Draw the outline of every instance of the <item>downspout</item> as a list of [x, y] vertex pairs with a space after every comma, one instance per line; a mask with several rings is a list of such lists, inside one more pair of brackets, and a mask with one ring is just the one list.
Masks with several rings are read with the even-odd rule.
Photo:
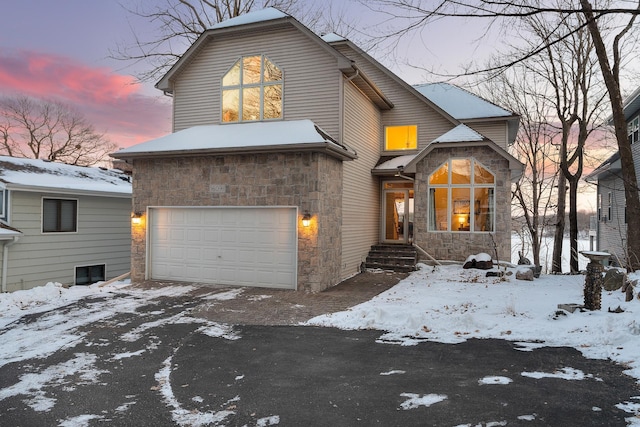
[[7, 290], [7, 277], [8, 261], [9, 247], [16, 243], [19, 239], [19, 236], [13, 236], [13, 240], [7, 243], [4, 243], [3, 248], [2, 268], [1, 287], [1, 292], [6, 294]]

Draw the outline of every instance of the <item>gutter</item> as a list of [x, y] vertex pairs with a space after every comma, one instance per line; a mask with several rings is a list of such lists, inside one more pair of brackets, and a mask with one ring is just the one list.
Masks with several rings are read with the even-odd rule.
[[7, 275], [8, 263], [9, 247], [16, 243], [19, 239], [20, 236], [13, 236], [11, 241], [3, 244], [2, 272], [1, 283], [1, 292], [6, 294], [7, 290]]

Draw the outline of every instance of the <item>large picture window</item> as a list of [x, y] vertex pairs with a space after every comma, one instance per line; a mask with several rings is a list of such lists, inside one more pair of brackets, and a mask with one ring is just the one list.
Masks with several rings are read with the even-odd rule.
[[43, 198], [42, 223], [42, 233], [67, 232], [77, 232], [77, 200]]
[[258, 121], [263, 120], [282, 119], [283, 72], [264, 55], [242, 57], [236, 62], [222, 78], [222, 122]]
[[495, 225], [495, 176], [479, 162], [471, 157], [462, 159], [450, 159], [429, 176], [429, 231], [474, 232], [493, 232]]

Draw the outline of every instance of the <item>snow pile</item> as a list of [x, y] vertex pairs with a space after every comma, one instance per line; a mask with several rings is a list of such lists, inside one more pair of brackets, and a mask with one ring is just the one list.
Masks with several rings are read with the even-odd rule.
[[[584, 275], [544, 275], [532, 282], [515, 280], [515, 275], [500, 277], [486, 277], [486, 271], [471, 269], [465, 270], [458, 265], [433, 267], [421, 265], [421, 269], [392, 288], [369, 301], [342, 312], [319, 316], [309, 321], [307, 325], [338, 327], [344, 329], [377, 329], [386, 331], [379, 340], [404, 345], [411, 345], [424, 340], [446, 343], [458, 343], [471, 338], [495, 338], [517, 341], [523, 351], [542, 346], [573, 346], [587, 357], [599, 359], [609, 358], [629, 367], [628, 374], [640, 379], [640, 300], [625, 302], [623, 292], [602, 292], [602, 311], [568, 313], [558, 309], [558, 304], [569, 303], [583, 304]], [[614, 310], [619, 307], [625, 311], [611, 314], [608, 309]]]

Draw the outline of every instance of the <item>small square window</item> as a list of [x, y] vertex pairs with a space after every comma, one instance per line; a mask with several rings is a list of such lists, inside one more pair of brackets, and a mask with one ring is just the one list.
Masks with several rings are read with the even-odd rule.
[[404, 150], [413, 150], [417, 149], [417, 125], [409, 125], [407, 126], [389, 126], [385, 127], [385, 150], [389, 151]]
[[105, 280], [105, 264], [99, 264], [101, 265], [86, 266], [76, 267], [75, 272], [75, 285], [88, 285], [99, 282]]
[[57, 199], [48, 199], [43, 199], [42, 222], [42, 232], [45, 233], [68, 232], [77, 232], [77, 200]]

